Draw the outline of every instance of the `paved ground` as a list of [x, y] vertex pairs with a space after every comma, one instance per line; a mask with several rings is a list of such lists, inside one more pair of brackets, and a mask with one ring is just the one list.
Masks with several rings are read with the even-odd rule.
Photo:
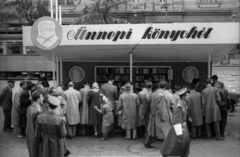
[[[103, 142], [98, 141], [99, 138], [94, 137], [90, 136], [78, 136], [71, 140], [67, 140], [68, 147], [72, 154], [68, 157], [87, 156], [161, 156], [159, 149], [162, 143], [161, 141], [155, 141], [153, 145], [155, 147], [152, 149], [145, 149], [142, 144], [145, 138], [141, 138], [136, 140], [125, 140], [123, 134], [119, 134], [113, 138]], [[189, 157], [240, 157], [240, 142], [239, 138], [240, 132], [240, 105], [234, 113], [230, 113], [228, 120], [228, 124], [226, 132], [226, 136], [224, 141], [217, 141], [213, 139], [208, 140], [204, 138], [199, 139], [195, 139], [191, 141], [191, 146], [190, 153]], [[0, 157], [27, 157], [28, 155], [26, 143], [26, 138], [14, 138], [13, 133], [4, 133], [0, 128]], [[2, 128], [3, 120], [3, 116], [2, 109], [0, 109], [0, 125]]]

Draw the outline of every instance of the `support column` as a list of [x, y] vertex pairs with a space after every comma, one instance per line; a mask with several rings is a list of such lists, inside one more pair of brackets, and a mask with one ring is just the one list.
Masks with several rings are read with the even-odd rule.
[[23, 46], [23, 55], [26, 55], [26, 46]]
[[133, 73], [132, 62], [132, 53], [130, 53], [130, 82], [132, 82]]
[[50, 6], [51, 18], [53, 18], [53, 0], [50, 0]]
[[57, 55], [56, 58], [56, 78], [57, 76], [56, 81], [56, 88], [58, 86], [59, 80], [59, 59]]
[[6, 55], [7, 53], [7, 45], [5, 41], [3, 43], [3, 54]]
[[55, 81], [55, 56], [53, 52], [52, 54], [52, 65], [53, 79], [53, 87], [56, 87], [55, 84], [56, 86]]
[[208, 78], [212, 77], [211, 76], [211, 53], [208, 53]]
[[55, 0], [56, 4], [55, 2], [55, 12], [56, 10], [55, 18], [57, 22], [58, 20], [58, 0]]
[[60, 5], [59, 8], [59, 24], [62, 25], [62, 10]]
[[60, 63], [60, 82], [63, 82], [63, 78], [62, 71], [63, 73], [62, 69], [63, 71], [62, 66], [62, 58], [59, 59]]

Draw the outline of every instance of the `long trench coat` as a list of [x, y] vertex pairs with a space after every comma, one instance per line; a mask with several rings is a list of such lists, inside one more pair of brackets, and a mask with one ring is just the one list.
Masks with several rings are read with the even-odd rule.
[[80, 92], [82, 100], [80, 108], [80, 124], [89, 124], [89, 106], [87, 98], [88, 98], [89, 93], [91, 90], [92, 89], [88, 86], [85, 87], [81, 89], [80, 88]]
[[137, 108], [139, 104], [139, 102], [137, 94], [133, 93], [130, 91], [126, 92], [124, 92], [124, 93], [120, 95], [118, 104], [117, 108], [117, 112], [118, 111], [122, 110], [122, 120], [121, 127], [124, 129], [136, 129], [137, 125]]
[[110, 102], [109, 102], [102, 104], [101, 109], [103, 119], [102, 120], [102, 133], [105, 134], [106, 134], [112, 131], [114, 127], [114, 116], [112, 110], [112, 106]]
[[153, 137], [157, 137], [159, 139], [165, 139], [165, 138], [168, 134], [171, 128], [171, 125], [169, 111], [167, 104], [167, 101], [165, 97], [162, 89], [158, 89], [151, 95], [150, 100], [150, 108], [151, 108], [150, 112], [150, 116], [148, 128], [148, 135]]
[[71, 87], [66, 91], [64, 92], [66, 96], [67, 106], [66, 112], [66, 116], [67, 124], [70, 125], [75, 125], [79, 123], [80, 121], [79, 104], [81, 100], [81, 96], [79, 92], [79, 91], [76, 90]]
[[176, 109], [173, 114], [173, 125], [178, 124], [182, 124], [182, 128], [184, 129], [183, 134], [177, 136], [175, 130], [173, 126], [172, 126], [170, 131], [163, 143], [161, 147], [161, 152], [163, 155], [172, 156], [188, 156], [190, 148], [190, 137], [187, 125], [187, 114], [186, 105], [184, 101], [180, 100], [177, 104]]
[[40, 105], [34, 103], [28, 107], [27, 112], [27, 125], [26, 132], [27, 144], [29, 155], [31, 157], [40, 157], [42, 152], [41, 151], [41, 144], [39, 139], [35, 138], [36, 125], [36, 121], [37, 117], [38, 116], [42, 113], [42, 109], [41, 109]]
[[20, 97], [23, 91], [22, 87], [21, 89], [20, 87], [15, 93], [14, 95], [12, 108], [11, 119], [11, 124], [13, 125], [20, 126], [21, 112], [20, 101]]
[[143, 111], [145, 109], [144, 102], [145, 104], [144, 99], [145, 95], [146, 97], [147, 92], [148, 92], [146, 88], [142, 88], [144, 89], [138, 93], [138, 98], [140, 103], [138, 109], [138, 121], [137, 126], [145, 126], [146, 124], [146, 119], [144, 118]]
[[218, 104], [217, 105], [217, 101], [220, 101], [220, 98], [217, 91], [217, 88], [213, 87], [210, 85], [208, 85], [202, 92], [202, 102], [203, 114], [205, 117], [205, 123], [207, 123], [216, 122], [221, 120], [221, 116]]
[[202, 108], [201, 103], [201, 93], [197, 92], [193, 90], [191, 90], [187, 100], [188, 112], [189, 118], [190, 116], [192, 120], [191, 125], [194, 126], [199, 126], [203, 124]]
[[65, 125], [65, 119], [56, 114], [54, 111], [49, 111], [45, 113], [38, 116], [36, 122], [36, 128], [35, 137], [38, 138], [43, 138], [43, 143], [42, 148], [43, 146], [43, 157], [64, 157], [65, 149], [64, 142], [64, 138], [67, 134], [66, 128]]

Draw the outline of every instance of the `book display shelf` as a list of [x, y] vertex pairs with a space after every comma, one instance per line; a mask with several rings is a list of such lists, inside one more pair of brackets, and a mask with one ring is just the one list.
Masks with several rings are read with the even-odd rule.
[[[170, 66], [158, 67], [142, 67], [134, 66], [133, 69], [133, 80], [134, 92], [137, 92], [141, 90], [141, 85], [145, 80], [149, 80], [153, 82], [154, 86], [157, 86], [157, 83], [164, 80], [169, 82], [170, 83], [171, 83], [172, 77], [172, 71]], [[96, 66], [95, 69], [95, 81], [99, 83], [100, 86], [108, 81], [108, 76], [113, 75], [115, 78], [114, 84], [120, 89], [126, 82], [130, 81], [130, 71], [129, 67], [116, 66], [112, 67]]]

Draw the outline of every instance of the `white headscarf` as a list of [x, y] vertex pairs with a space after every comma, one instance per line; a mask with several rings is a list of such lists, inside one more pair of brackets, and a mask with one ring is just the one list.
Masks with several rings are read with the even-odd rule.
[[97, 92], [99, 91], [99, 86], [97, 82], [94, 82], [92, 85], [92, 91]]

